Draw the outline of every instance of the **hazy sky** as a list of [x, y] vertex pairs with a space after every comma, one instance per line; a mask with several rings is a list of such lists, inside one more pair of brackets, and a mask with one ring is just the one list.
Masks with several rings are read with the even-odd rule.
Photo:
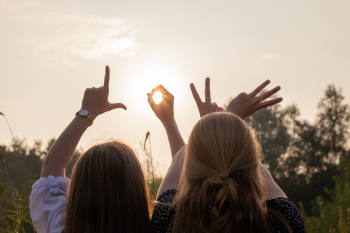
[[[129, 110], [115, 110], [100, 116], [82, 138], [80, 146], [87, 149], [93, 140], [114, 136], [125, 140], [135, 147], [143, 140], [147, 131], [151, 131], [153, 155], [157, 161], [165, 165], [170, 164], [171, 156], [164, 128], [148, 106], [146, 93], [159, 84], [163, 85], [175, 95], [175, 114], [181, 132], [186, 142], [193, 125], [200, 118], [188, 84], [194, 82], [200, 94], [204, 94], [204, 78], [211, 77], [213, 100], [222, 105], [229, 96], [234, 96], [243, 91], [249, 92], [265, 80], [271, 79], [270, 88], [281, 85], [280, 96], [284, 97], [283, 106], [296, 102], [304, 118], [314, 121], [317, 105], [328, 83], [342, 88], [348, 103], [350, 96], [350, 12], [350, 0], [326, 1], [283, 1], [183, 0], [173, 1], [143, 0], [138, 1], [42, 0], [0, 0], [0, 111], [5, 113], [15, 134], [23, 138], [31, 145], [35, 139], [41, 139], [46, 143], [49, 138], [58, 137], [80, 108], [84, 90], [90, 87], [103, 85], [104, 65], [109, 65], [111, 70], [110, 102], [123, 102]], [[0, 143], [9, 143], [11, 139], [5, 121], [0, 119]]]

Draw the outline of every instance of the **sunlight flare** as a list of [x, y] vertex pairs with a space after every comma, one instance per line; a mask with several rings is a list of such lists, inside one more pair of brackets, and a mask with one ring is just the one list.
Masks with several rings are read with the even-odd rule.
[[158, 104], [163, 100], [162, 95], [158, 90], [157, 93], [156, 91], [153, 95], [153, 98], [155, 103]]

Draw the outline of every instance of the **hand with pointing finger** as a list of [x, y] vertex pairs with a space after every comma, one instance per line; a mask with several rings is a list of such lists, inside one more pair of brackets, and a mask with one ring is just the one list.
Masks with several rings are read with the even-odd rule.
[[113, 109], [122, 108], [125, 110], [127, 109], [125, 105], [121, 103], [110, 103], [108, 100], [109, 93], [109, 89], [110, 71], [108, 66], [106, 66], [105, 71], [104, 85], [98, 88], [94, 88], [96, 87], [86, 89], [84, 95], [82, 103], [82, 109], [88, 110], [89, 112], [88, 118], [89, 118], [91, 122], [99, 115], [105, 112], [113, 110]]
[[210, 79], [208, 76], [205, 81], [205, 102], [202, 102], [202, 101], [193, 83], [190, 84], [190, 86], [192, 93], [193, 97], [195, 100], [199, 111], [200, 117], [202, 117], [210, 113], [214, 112], [218, 112], [223, 111], [223, 108], [218, 106], [215, 102], [211, 102], [210, 85]]
[[259, 96], [257, 96], [271, 81], [267, 80], [249, 94], [242, 92], [235, 98], [230, 102], [226, 110], [227, 111], [235, 114], [242, 119], [244, 119], [259, 110], [266, 107], [271, 106], [280, 102], [283, 100], [281, 97], [266, 101], [265, 100], [270, 97], [281, 89], [279, 86], [276, 87], [271, 90], [264, 93]]

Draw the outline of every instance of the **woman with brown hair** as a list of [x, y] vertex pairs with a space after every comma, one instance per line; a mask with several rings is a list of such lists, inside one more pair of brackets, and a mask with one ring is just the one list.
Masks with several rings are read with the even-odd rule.
[[[173, 157], [172, 163], [158, 193], [158, 202], [154, 210], [152, 218], [152, 232], [197, 233], [228, 233], [232, 232], [247, 233], [257, 232], [261, 233], [282, 232], [304, 232], [304, 223], [300, 212], [297, 208], [286, 196], [260, 161], [261, 153], [260, 146], [253, 131], [249, 128], [244, 119], [258, 110], [282, 102], [282, 97], [266, 101], [265, 100], [280, 90], [280, 86], [257, 96], [270, 82], [265, 82], [249, 94], [242, 93], [230, 102], [225, 112], [210, 100], [210, 81], [207, 77], [206, 84], [206, 101], [202, 102], [193, 84], [191, 84], [191, 89], [202, 118], [198, 121], [192, 130], [186, 148], [175, 122], [173, 108], [174, 97], [162, 86], [153, 89], [149, 96], [149, 103], [156, 115], [162, 122], [167, 132]], [[158, 106], [154, 102], [151, 95], [156, 91], [160, 91], [163, 95], [163, 100]]]
[[33, 223], [38, 233], [59, 233], [63, 232], [68, 233], [88, 232], [95, 233], [115, 232], [134, 233], [151, 233], [149, 194], [143, 171], [134, 151], [125, 143], [113, 140], [93, 146], [79, 157], [73, 170], [71, 180], [65, 177], [65, 169], [72, 157], [78, 143], [85, 130], [91, 125], [98, 115], [117, 108], [122, 108], [126, 111], [126, 106], [120, 103], [113, 104], [108, 102], [109, 88], [109, 68], [107, 65], [104, 83], [103, 87], [86, 89], [82, 103], [81, 109], [53, 145], [45, 159], [42, 166], [41, 177], [34, 185], [30, 198], [30, 212]]

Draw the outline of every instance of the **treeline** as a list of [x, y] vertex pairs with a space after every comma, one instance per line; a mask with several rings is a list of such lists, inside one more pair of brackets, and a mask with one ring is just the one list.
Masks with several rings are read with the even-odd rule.
[[[301, 201], [304, 206], [308, 224], [308, 232], [330, 232], [330, 225], [335, 232], [341, 232], [338, 228], [340, 220], [344, 229], [348, 220], [350, 229], [350, 204], [350, 152], [347, 145], [349, 137], [350, 109], [345, 102], [341, 89], [337, 89], [334, 85], [329, 85], [326, 90], [318, 105], [318, 111], [313, 123], [300, 118], [300, 112], [296, 104], [285, 107], [277, 105], [259, 111], [245, 120], [256, 132], [261, 144], [264, 156], [264, 163], [273, 175], [276, 181], [286, 193], [288, 197], [297, 205]], [[14, 144], [7, 146], [3, 144], [0, 149], [0, 228], [8, 228], [17, 222], [5, 216], [9, 213], [4, 210], [13, 210], [13, 189], [17, 188], [22, 197], [24, 206], [28, 205], [30, 190], [21, 161], [15, 150]], [[27, 146], [24, 140], [16, 138], [28, 175], [30, 186], [39, 178], [42, 161], [55, 140], [53, 139], [44, 147], [41, 141], [35, 141], [34, 146]], [[161, 168], [153, 161], [154, 177], [152, 175], [151, 157], [141, 142], [138, 148], [138, 153], [146, 174], [153, 198], [161, 182], [161, 178], [157, 171]], [[76, 151], [71, 162], [66, 169], [69, 177], [76, 160], [83, 151]], [[31, 233], [31, 228], [27, 224], [25, 231]]]

